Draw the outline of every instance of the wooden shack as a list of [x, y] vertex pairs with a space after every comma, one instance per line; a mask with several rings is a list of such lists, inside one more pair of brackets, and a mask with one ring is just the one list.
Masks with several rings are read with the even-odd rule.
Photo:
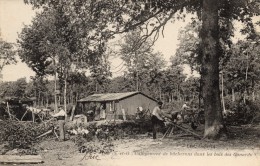
[[143, 111], [148, 111], [146, 110], [152, 111], [153, 109], [156, 105], [157, 101], [154, 99], [138, 91], [134, 92], [115, 93], [95, 94], [91, 95], [85, 98], [79, 100], [77, 104], [77, 110], [79, 110], [75, 112], [80, 112], [86, 114], [86, 112], [90, 111], [91, 110], [93, 111], [95, 116], [94, 120], [107, 119], [109, 120], [114, 119], [121, 119], [126, 120], [135, 118], [137, 111], [137, 107], [142, 107]]

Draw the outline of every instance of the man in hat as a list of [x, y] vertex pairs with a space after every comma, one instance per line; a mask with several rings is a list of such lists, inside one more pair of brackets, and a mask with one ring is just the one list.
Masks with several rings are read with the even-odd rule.
[[65, 128], [64, 130], [65, 123], [65, 119], [67, 115], [62, 106], [60, 106], [58, 107], [59, 111], [59, 112], [53, 115], [52, 116], [56, 118], [57, 118], [59, 126], [60, 136], [60, 140], [64, 141], [65, 139]]
[[161, 126], [165, 127], [163, 126], [165, 126], [164, 121], [165, 121], [164, 119], [165, 117], [161, 109], [162, 109], [163, 102], [159, 101], [157, 104], [157, 105], [153, 110], [151, 119], [153, 131], [153, 139], [156, 139], [156, 134], [158, 125]]

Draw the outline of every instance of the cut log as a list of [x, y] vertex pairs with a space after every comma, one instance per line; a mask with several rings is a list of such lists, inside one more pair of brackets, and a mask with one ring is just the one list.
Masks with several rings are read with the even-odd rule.
[[44, 162], [41, 156], [39, 155], [22, 155], [24, 156], [16, 155], [0, 155], [0, 163], [13, 164], [35, 164], [42, 163]]

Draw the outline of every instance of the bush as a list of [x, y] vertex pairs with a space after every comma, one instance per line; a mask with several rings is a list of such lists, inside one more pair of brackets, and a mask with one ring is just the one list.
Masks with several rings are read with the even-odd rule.
[[231, 113], [228, 113], [228, 114], [225, 118], [226, 123], [230, 125], [242, 125], [251, 123], [255, 117], [259, 114], [260, 106], [258, 102], [256, 101], [254, 102], [250, 101], [246, 101], [246, 103], [240, 100], [241, 101], [229, 102], [228, 101], [227, 105], [226, 109], [231, 111]]
[[173, 101], [169, 103], [165, 103], [164, 106], [163, 110], [167, 113], [173, 111], [180, 111], [182, 107], [182, 106], [184, 103], [184, 101]]

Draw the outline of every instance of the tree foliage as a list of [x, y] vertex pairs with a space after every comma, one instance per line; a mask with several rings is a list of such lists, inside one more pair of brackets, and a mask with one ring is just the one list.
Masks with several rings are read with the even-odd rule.
[[194, 70], [198, 72], [200, 71], [201, 61], [202, 53], [201, 44], [201, 40], [199, 37], [199, 32], [201, 28], [201, 22], [199, 21], [194, 20], [186, 26], [179, 32], [178, 38], [180, 42], [180, 43], [176, 51], [176, 52], [175, 56], [179, 57], [180, 63], [182, 64], [186, 64], [190, 66], [192, 71]]
[[251, 93], [254, 92], [255, 86], [258, 84], [259, 80], [260, 63], [259, 58], [259, 43], [252, 43], [252, 39], [247, 41], [239, 41], [235, 44], [232, 47], [232, 55], [227, 63], [223, 68], [225, 74], [226, 84], [228, 90], [231, 91], [231, 89], [235, 89], [235, 91], [240, 93], [240, 94], [244, 93], [245, 88], [247, 89], [247, 93]]
[[25, 94], [25, 90], [27, 86], [26, 78], [21, 78], [16, 81], [14, 82], [5, 82], [1, 83], [1, 97], [4, 98], [16, 97], [21, 98], [26, 97]]
[[142, 33], [139, 29], [138, 31], [134, 31], [127, 34], [126, 35], [123, 42], [119, 44], [120, 46], [120, 56], [123, 61], [125, 65], [127, 70], [125, 74], [129, 76], [135, 83], [135, 89], [132, 90], [136, 90], [145, 91], [148, 89], [144, 89], [156, 82], [156, 77], [158, 74], [165, 66], [166, 65], [161, 53], [157, 52], [154, 52], [153, 48], [152, 47], [152, 42], [147, 40], [148, 41], [143, 42], [142, 39]]
[[0, 67], [0, 71], [2, 71], [2, 70], [5, 65], [10, 65], [8, 64], [16, 63], [16, 61], [15, 57], [16, 51], [15, 52], [13, 44], [9, 43], [5, 41], [0, 37], [0, 58], [1, 62]]

